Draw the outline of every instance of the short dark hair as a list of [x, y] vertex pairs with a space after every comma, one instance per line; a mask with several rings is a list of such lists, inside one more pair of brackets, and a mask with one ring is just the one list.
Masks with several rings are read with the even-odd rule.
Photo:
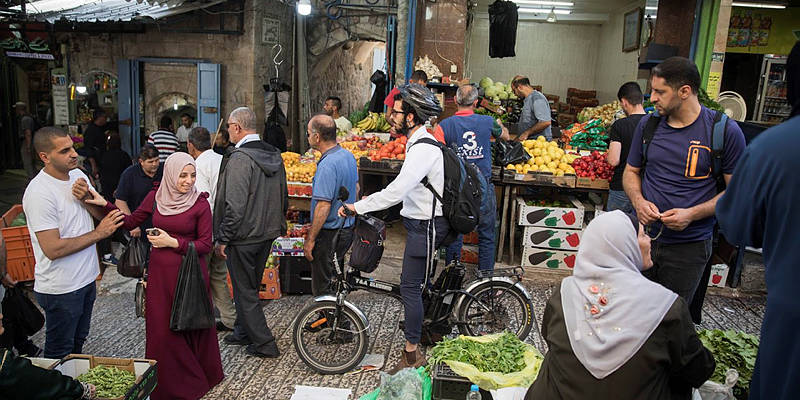
[[194, 118], [190, 115], [187, 113], [183, 113], [182, 115], [181, 113], [181, 118], [186, 117], [192, 120], [194, 120]]
[[397, 94], [394, 98], [395, 101], [402, 101], [402, 110], [405, 114], [409, 114], [413, 115], [413, 120], [417, 125], [421, 125], [425, 124], [426, 120], [417, 114], [416, 109], [412, 105], [405, 101], [403, 99], [401, 94]]
[[172, 129], [173, 125], [173, 123], [172, 119], [168, 116], [165, 115], [160, 118], [159, 124], [159, 128], [167, 128]]
[[328, 142], [336, 142], [337, 138], [337, 128], [335, 122], [332, 117], [324, 114], [320, 114], [313, 117], [310, 122], [310, 127], [312, 131], [318, 133], [323, 141]]
[[522, 76], [519, 77], [513, 80], [511, 85], [512, 87], [521, 86], [531, 86], [529, 78]]
[[341, 110], [342, 104], [342, 102], [340, 98], [335, 96], [330, 96], [326, 98], [326, 102], [328, 101], [332, 101], [337, 109], [337, 110]]
[[631, 104], [634, 105], [643, 104], [643, 94], [640, 87], [638, 83], [631, 81], [632, 82], [627, 82], [620, 87], [617, 94], [617, 98], [620, 100], [625, 99]]
[[93, 120], [94, 121], [101, 117], [107, 116], [107, 115], [106, 111], [102, 108], [98, 108], [93, 111], [92, 121]]
[[676, 90], [685, 85], [689, 85], [693, 93], [697, 94], [700, 88], [701, 78], [697, 67], [695, 63], [687, 58], [676, 56], [667, 59], [652, 69], [652, 76], [663, 78], [668, 86]]
[[141, 149], [139, 155], [139, 159], [143, 161], [159, 157], [159, 151], [154, 145], [150, 144], [145, 144]]
[[423, 82], [427, 83], [428, 79], [428, 76], [426, 72], [422, 70], [415, 70], [412, 74], [410, 78], [411, 81], [416, 82]]
[[53, 139], [59, 137], [67, 137], [69, 136], [67, 132], [57, 127], [43, 127], [35, 132], [33, 136], [33, 144], [36, 152], [43, 152], [47, 153], [53, 149]]
[[225, 141], [230, 141], [229, 133], [226, 128], [222, 128], [218, 131], [218, 135], [222, 137]]
[[187, 140], [190, 143], [199, 151], [205, 151], [211, 148], [211, 137], [209, 132], [206, 128], [202, 127], [195, 127], [189, 132]]
[[117, 150], [121, 149], [121, 140], [120, 136], [118, 132], [113, 130], [108, 130], [105, 132], [106, 138], [107, 136], [106, 146], [108, 150]]

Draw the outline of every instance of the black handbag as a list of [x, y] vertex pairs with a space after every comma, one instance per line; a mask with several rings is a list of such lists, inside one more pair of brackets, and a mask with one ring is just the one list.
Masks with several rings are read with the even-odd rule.
[[142, 278], [147, 263], [150, 250], [150, 244], [146, 242], [144, 238], [140, 237], [132, 237], [127, 246], [122, 254], [117, 266], [118, 273], [124, 277], [133, 278]]
[[198, 256], [193, 242], [190, 242], [187, 252], [183, 259], [179, 272], [170, 317], [170, 330], [178, 332], [207, 329], [212, 328], [215, 324], [212, 306], [203, 277]]
[[386, 237], [386, 229], [384, 221], [374, 217], [366, 215], [357, 215], [353, 234], [353, 242], [351, 255], [349, 261], [351, 267], [360, 271], [367, 273], [373, 272], [377, 267], [384, 251], [384, 245]]
[[4, 320], [12, 321], [14, 326], [20, 329], [20, 333], [24, 334], [26, 337], [34, 335], [44, 326], [45, 320], [44, 316], [30, 299], [25, 294], [21, 288], [13, 287], [7, 290], [2, 302], [2, 307], [4, 316]]

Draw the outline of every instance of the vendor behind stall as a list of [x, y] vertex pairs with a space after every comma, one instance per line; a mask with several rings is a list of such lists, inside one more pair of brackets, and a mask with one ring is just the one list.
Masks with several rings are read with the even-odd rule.
[[514, 139], [519, 141], [536, 138], [543, 135], [548, 140], [552, 140], [551, 125], [551, 111], [549, 103], [547, 99], [543, 94], [532, 87], [528, 78], [523, 76], [516, 76], [511, 85], [514, 93], [519, 98], [524, 99], [517, 130], [518, 136]]
[[[389, 93], [385, 99], [384, 103], [387, 107], [385, 117], [387, 121], [391, 121], [391, 111], [394, 106], [396, 96], [400, 94], [398, 87], [394, 87]], [[409, 84], [413, 84], [415, 83], [424, 86], [426, 86], [428, 79], [427, 74], [422, 70], [415, 70], [408, 81]], [[397, 137], [402, 136], [396, 132], [393, 125], [390, 129], [390, 133], [393, 138]]]

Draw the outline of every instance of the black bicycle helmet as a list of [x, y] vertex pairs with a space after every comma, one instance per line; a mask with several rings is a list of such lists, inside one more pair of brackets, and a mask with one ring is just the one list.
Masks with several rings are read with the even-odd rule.
[[419, 84], [413, 83], [397, 87], [404, 102], [413, 107], [418, 117], [425, 121], [429, 120], [434, 117], [438, 117], [443, 110], [438, 100], [430, 90]]

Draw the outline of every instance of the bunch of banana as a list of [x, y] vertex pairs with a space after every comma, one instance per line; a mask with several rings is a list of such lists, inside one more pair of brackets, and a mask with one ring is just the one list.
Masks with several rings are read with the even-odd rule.
[[357, 128], [365, 132], [372, 132], [377, 131], [384, 132], [389, 131], [390, 127], [383, 114], [373, 112], [369, 112], [368, 116], [359, 122], [356, 127]]

